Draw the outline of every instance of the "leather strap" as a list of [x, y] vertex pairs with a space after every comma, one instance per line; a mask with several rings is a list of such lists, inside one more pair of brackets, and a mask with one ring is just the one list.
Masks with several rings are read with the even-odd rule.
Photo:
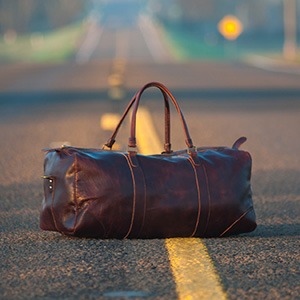
[[[164, 144], [165, 153], [170, 153], [172, 152], [171, 148], [170, 137], [170, 112], [169, 99], [167, 93], [165, 93], [162, 89], [161, 91], [162, 93], [164, 98], [165, 108], [165, 146]], [[136, 100], [136, 97], [138, 93], [136, 93], [126, 108], [121, 118], [112, 135], [104, 145], [105, 146], [111, 149], [114, 143], [115, 143], [115, 139], [122, 124], [128, 113]]]
[[205, 165], [202, 163], [199, 165], [194, 167], [197, 175], [198, 182], [200, 187], [200, 213], [198, 226], [196, 227], [194, 233], [193, 231], [193, 236], [204, 236], [204, 235], [206, 231], [209, 220], [210, 214], [210, 195], [208, 178]]
[[[163, 84], [156, 82], [150, 82], [140, 89], [136, 95], [136, 99], [134, 102], [132, 117], [131, 122], [131, 129], [130, 136], [128, 144], [128, 147], [132, 148], [136, 148], [136, 116], [141, 96], [145, 90], [151, 87], [156, 87], [162, 91], [163, 95], [167, 94], [172, 101], [176, 109], [181, 121], [186, 139], [185, 140], [186, 144], [189, 149], [194, 149], [194, 146], [188, 130], [188, 128], [182, 112], [176, 100], [172, 94]], [[170, 129], [169, 124], [166, 124], [166, 127], [168, 127], [168, 132]]]
[[205, 166], [202, 162], [196, 166], [190, 156], [189, 160], [194, 170], [195, 177], [197, 190], [198, 194], [198, 210], [197, 219], [195, 223], [195, 227], [191, 237], [196, 236], [204, 236], [206, 231], [209, 220], [210, 214], [210, 195], [208, 178]]
[[122, 154], [126, 159], [132, 176], [133, 188], [133, 202], [131, 222], [128, 231], [124, 237], [125, 238], [138, 238], [143, 229], [145, 217], [146, 207], [146, 185], [143, 171], [141, 167], [138, 162], [137, 155], [136, 153], [130, 153], [126, 154], [122, 153]]
[[239, 139], [235, 141], [232, 147], [234, 149], [238, 150], [242, 144], [246, 142], [247, 138], [245, 137], [240, 137]]

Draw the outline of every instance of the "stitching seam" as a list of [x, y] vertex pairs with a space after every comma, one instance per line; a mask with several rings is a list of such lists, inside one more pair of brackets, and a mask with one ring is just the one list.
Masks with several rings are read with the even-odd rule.
[[200, 188], [198, 180], [198, 176], [194, 165], [192, 160], [190, 159], [192, 158], [188, 158], [188, 160], [190, 163], [193, 169], [195, 177], [197, 190], [198, 209], [197, 215], [196, 224], [194, 228], [193, 232], [191, 236], [192, 237], [194, 236], [197, 230], [199, 224], [201, 208], [200, 192]]
[[78, 215], [78, 205], [77, 200], [78, 182], [78, 162], [77, 155], [78, 154], [74, 153], [74, 173], [75, 171], [74, 178], [74, 197], [73, 199], [75, 207], [75, 216], [73, 228], [71, 231], [72, 231], [72, 234], [74, 234], [77, 221]]
[[221, 237], [225, 234], [237, 223], [246, 215], [255, 208], [251, 207], [245, 212], [235, 221], [222, 233], [221, 233], [220, 237]]
[[128, 237], [132, 229], [134, 220], [135, 213], [136, 199], [136, 185], [133, 171], [129, 160], [127, 156], [123, 153], [121, 153], [126, 159], [128, 165], [131, 173], [133, 185], [133, 206], [132, 210], [131, 223], [129, 227], [129, 229], [127, 233], [124, 238], [125, 240]]

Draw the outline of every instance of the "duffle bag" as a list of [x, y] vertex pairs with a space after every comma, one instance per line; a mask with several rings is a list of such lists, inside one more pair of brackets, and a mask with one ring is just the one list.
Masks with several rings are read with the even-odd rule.
[[[129, 238], [138, 239], [184, 237], [221, 237], [253, 231], [256, 227], [255, 213], [253, 207], [251, 187], [251, 157], [248, 152], [238, 149], [247, 138], [241, 137], [230, 147], [195, 147], [189, 133], [187, 123], [175, 98], [165, 86], [157, 82], [150, 82], [140, 89], [131, 100], [111, 137], [102, 149], [81, 148], [68, 146], [52, 149], [45, 149], [44, 172], [44, 195], [40, 217], [40, 227], [44, 230], [56, 231], [66, 235], [107, 239], [111, 238], [122, 239]], [[151, 87], [156, 87], [162, 92], [165, 108], [165, 138], [164, 153], [152, 155], [138, 154], [136, 138], [136, 117], [142, 93]], [[172, 151], [170, 141], [170, 100], [174, 105], [182, 124], [187, 149], [180, 151]], [[132, 107], [132, 111], [129, 144], [126, 152], [111, 150], [120, 127]]]

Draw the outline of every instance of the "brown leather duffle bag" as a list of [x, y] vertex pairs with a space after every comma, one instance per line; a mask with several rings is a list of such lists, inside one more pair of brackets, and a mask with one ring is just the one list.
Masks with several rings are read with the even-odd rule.
[[[197, 148], [193, 146], [183, 114], [171, 92], [163, 84], [152, 82], [147, 84], [132, 98], [112, 136], [105, 145], [105, 149], [86, 149], [66, 146], [54, 149], [45, 149], [44, 176], [44, 196], [40, 218], [40, 227], [45, 230], [57, 231], [63, 234], [81, 237], [114, 238], [120, 239], [129, 238], [210, 237], [220, 237], [253, 231], [256, 227], [255, 214], [253, 206], [250, 181], [251, 173], [251, 158], [248, 152], [239, 150], [239, 146], [247, 139], [242, 137], [236, 141], [232, 147], [213, 147]], [[142, 93], [149, 87], [157, 87], [162, 93], [164, 99], [166, 128], [165, 133], [165, 150], [162, 154], [150, 155], [142, 155], [137, 152], [135, 133], [137, 111]], [[169, 103], [170, 99], [174, 104], [182, 123], [186, 139], [187, 150], [172, 152], [170, 142], [170, 114]], [[120, 127], [131, 107], [133, 108], [128, 152], [124, 152], [111, 150]]]

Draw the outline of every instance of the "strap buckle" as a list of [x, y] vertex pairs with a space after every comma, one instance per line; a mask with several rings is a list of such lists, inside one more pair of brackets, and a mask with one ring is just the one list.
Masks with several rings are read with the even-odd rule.
[[187, 150], [187, 153], [191, 155], [197, 153], [197, 147], [195, 146], [191, 147], [190, 146]]

